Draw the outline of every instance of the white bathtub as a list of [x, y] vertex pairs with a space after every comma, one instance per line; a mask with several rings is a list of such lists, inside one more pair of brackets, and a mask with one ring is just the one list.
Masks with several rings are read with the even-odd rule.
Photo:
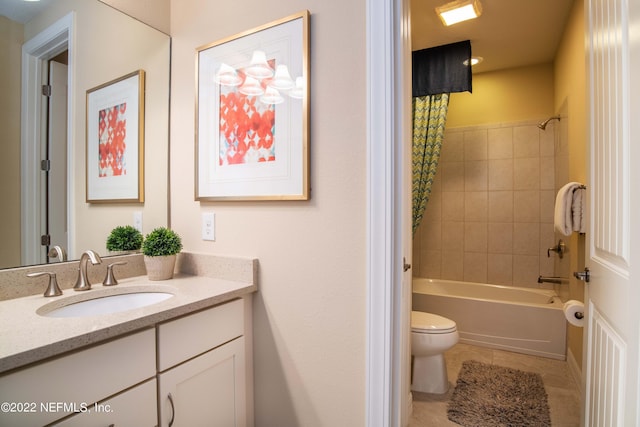
[[466, 282], [413, 278], [413, 310], [432, 313], [444, 316], [456, 322], [461, 342], [481, 346], [564, 360], [566, 355], [566, 320], [562, 309], [563, 303], [554, 291]]

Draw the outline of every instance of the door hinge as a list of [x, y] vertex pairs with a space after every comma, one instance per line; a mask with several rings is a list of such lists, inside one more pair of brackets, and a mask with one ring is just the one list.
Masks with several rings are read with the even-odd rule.
[[49, 246], [51, 242], [51, 236], [49, 235], [41, 235], [41, 245], [44, 246]]
[[52, 89], [51, 85], [42, 85], [42, 95], [45, 96], [50, 97], [52, 93]]
[[51, 170], [51, 161], [48, 159], [43, 159], [45, 160], [41, 160], [41, 171], [45, 171], [47, 172]]

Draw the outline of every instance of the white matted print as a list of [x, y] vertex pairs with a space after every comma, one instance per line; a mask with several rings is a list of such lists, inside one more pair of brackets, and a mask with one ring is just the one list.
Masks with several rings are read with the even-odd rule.
[[139, 70], [87, 91], [86, 144], [86, 202], [91, 203], [144, 202], [144, 103], [145, 71]]
[[309, 85], [308, 32], [309, 11], [305, 11], [226, 39], [198, 48], [196, 55], [197, 78], [196, 127], [196, 200], [308, 200], [308, 89]]

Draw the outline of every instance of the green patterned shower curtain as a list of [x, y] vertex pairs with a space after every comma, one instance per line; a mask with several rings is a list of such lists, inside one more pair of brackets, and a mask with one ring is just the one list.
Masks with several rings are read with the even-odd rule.
[[430, 197], [432, 184], [435, 177], [444, 135], [447, 111], [449, 100], [449, 94], [439, 94], [435, 95], [413, 97], [413, 131], [412, 154], [412, 230], [414, 235], [422, 219], [428, 201]]

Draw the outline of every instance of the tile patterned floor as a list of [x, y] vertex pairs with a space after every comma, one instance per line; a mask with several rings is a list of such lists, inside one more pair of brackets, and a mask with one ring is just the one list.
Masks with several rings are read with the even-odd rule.
[[436, 395], [413, 392], [413, 413], [408, 427], [460, 427], [457, 423], [449, 421], [447, 417], [447, 405], [454, 388], [462, 363], [466, 360], [473, 359], [481, 362], [494, 364], [525, 371], [539, 373], [542, 377], [548, 397], [551, 419], [553, 427], [578, 427], [580, 423], [580, 392], [566, 362], [557, 360], [462, 344], [458, 344], [445, 354], [449, 379], [451, 386], [449, 392], [443, 395]]

